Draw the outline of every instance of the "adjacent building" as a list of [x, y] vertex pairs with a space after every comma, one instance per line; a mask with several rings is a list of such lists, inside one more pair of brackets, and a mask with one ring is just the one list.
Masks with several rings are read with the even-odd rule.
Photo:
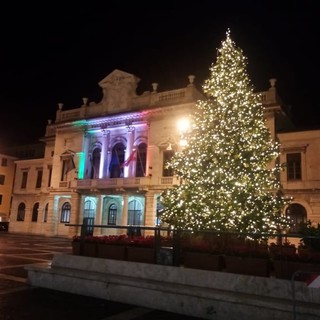
[[10, 209], [11, 205], [12, 195], [13, 184], [15, 173], [15, 162], [16, 158], [6, 154], [0, 154], [0, 228], [7, 228], [7, 224], [6, 224], [9, 220]]
[[[10, 231], [55, 236], [74, 236], [79, 230], [75, 227], [70, 227], [65, 224], [80, 224], [84, 221], [98, 225], [118, 226], [137, 225], [154, 226], [158, 224], [161, 207], [159, 196], [164, 189], [181, 182], [166, 165], [174, 153], [184, 147], [181, 138], [181, 125], [193, 111], [198, 100], [206, 98], [194, 83], [194, 76], [186, 77], [186, 87], [162, 92], [158, 92], [158, 83], [153, 83], [151, 90], [138, 95], [136, 90], [140, 79], [134, 75], [119, 70], [115, 70], [98, 83], [102, 90], [102, 100], [96, 104], [83, 97], [83, 104], [76, 108], [65, 110], [63, 105], [59, 103], [55, 121], [48, 121], [45, 134], [41, 139], [45, 146], [44, 156], [33, 159], [23, 159], [15, 161], [16, 169], [10, 217]], [[275, 79], [270, 79], [270, 89], [260, 93], [265, 110], [266, 122], [274, 139], [278, 139], [282, 146], [281, 161], [288, 164], [281, 177], [286, 196], [293, 196], [293, 204], [285, 211], [298, 222], [310, 219], [320, 222], [320, 164], [317, 160], [320, 153], [320, 131], [304, 132], [295, 132], [286, 108], [277, 95], [275, 83]], [[123, 233], [127, 231], [120, 229], [95, 228], [95, 234]]]

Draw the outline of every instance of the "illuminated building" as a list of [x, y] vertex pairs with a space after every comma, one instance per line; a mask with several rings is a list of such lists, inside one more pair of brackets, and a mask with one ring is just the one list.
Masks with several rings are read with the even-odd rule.
[[[184, 146], [180, 138], [178, 123], [192, 112], [197, 101], [205, 98], [194, 84], [194, 76], [189, 76], [184, 88], [160, 92], [156, 83], [152, 83], [152, 90], [137, 96], [136, 90], [139, 80], [136, 76], [119, 70], [115, 70], [99, 83], [103, 93], [102, 101], [94, 103], [83, 97], [83, 104], [76, 108], [65, 110], [63, 105], [59, 103], [55, 121], [48, 121], [45, 134], [41, 140], [46, 144], [44, 158], [15, 161], [17, 166], [11, 211], [10, 228], [11, 232], [18, 232], [49, 235], [72, 236], [78, 231], [73, 227], [65, 226], [66, 223], [81, 224], [84, 218], [92, 219], [95, 225], [139, 225], [156, 226], [161, 208], [158, 197], [164, 189], [180, 182], [165, 165], [173, 154]], [[261, 93], [268, 126], [274, 138], [278, 137], [276, 133], [293, 128], [284, 106], [277, 97], [274, 78], [269, 90]], [[296, 150], [294, 143], [288, 150], [285, 142], [282, 158], [293, 150], [295, 154], [309, 149], [300, 147]], [[97, 228], [94, 234], [113, 233], [124, 233], [126, 230]], [[316, 208], [309, 205], [306, 209], [311, 216]], [[279, 134], [280, 140], [286, 140], [290, 134]], [[287, 176], [281, 178], [286, 181]], [[320, 209], [320, 195], [318, 203]]]

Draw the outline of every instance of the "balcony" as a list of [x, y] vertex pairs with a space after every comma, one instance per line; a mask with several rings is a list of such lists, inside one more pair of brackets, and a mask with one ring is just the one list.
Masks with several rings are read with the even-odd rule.
[[93, 190], [98, 189], [96, 190], [103, 189], [132, 189], [137, 188], [139, 189], [147, 187], [150, 185], [150, 177], [134, 177], [130, 178], [117, 178], [95, 179], [87, 179], [74, 181], [72, 184], [72, 187], [78, 190], [86, 190], [88, 189]]
[[164, 187], [169, 187], [173, 185], [179, 184], [179, 179], [175, 177], [160, 177], [157, 184], [153, 182], [151, 177], [132, 177], [128, 178], [117, 178], [95, 179], [90, 179], [76, 180], [71, 183], [71, 187], [78, 190], [78, 191], [83, 190], [91, 190], [114, 189], [144, 189], [156, 185]]

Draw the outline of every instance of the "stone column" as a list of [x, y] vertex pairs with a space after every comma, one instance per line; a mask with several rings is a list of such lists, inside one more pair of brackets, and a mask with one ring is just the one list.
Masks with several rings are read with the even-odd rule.
[[[79, 212], [80, 213], [81, 200], [81, 196], [77, 193], [73, 193], [71, 197], [70, 204], [71, 204], [70, 223], [73, 224], [80, 224], [82, 223], [82, 219], [80, 222]], [[69, 229], [68, 233], [69, 237], [71, 237], [79, 233], [80, 233], [80, 227], [68, 227]]]
[[[129, 158], [133, 150], [134, 136], [135, 127], [128, 126], [127, 137], [127, 143], [125, 157], [125, 161]], [[134, 176], [135, 162], [135, 160], [128, 164], [130, 165], [124, 166], [124, 177], [132, 177]]]
[[[154, 192], [147, 192], [145, 196], [145, 225], [148, 226], [155, 226], [156, 216], [156, 198]], [[155, 232], [147, 230], [149, 231], [146, 231], [147, 234], [155, 234], [153, 233]]]
[[110, 130], [103, 130], [103, 138], [102, 142], [101, 159], [99, 177], [102, 178], [107, 178], [109, 174], [108, 166], [110, 161], [109, 157], [110, 151], [109, 153], [110, 134]]
[[[97, 195], [97, 202], [96, 211], [96, 215], [94, 223], [96, 225], [101, 225], [102, 223], [102, 197], [101, 195]], [[101, 228], [95, 228], [94, 231], [94, 235], [99, 235], [103, 233]]]
[[[121, 225], [126, 226], [128, 223], [128, 195], [126, 194], [123, 195], [123, 199], [122, 214]], [[128, 230], [122, 230], [125, 232]]]

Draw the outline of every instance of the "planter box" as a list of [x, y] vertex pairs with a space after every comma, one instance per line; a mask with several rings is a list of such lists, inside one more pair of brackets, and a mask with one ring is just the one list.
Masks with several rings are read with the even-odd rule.
[[154, 248], [136, 247], [129, 247], [131, 246], [127, 247], [127, 260], [129, 261], [146, 263], [150, 263], [154, 264], [156, 260], [155, 254], [155, 250]]
[[294, 279], [300, 281], [305, 281], [310, 275], [313, 272], [319, 273], [320, 271], [320, 265], [316, 264], [298, 261], [275, 260], [273, 263], [274, 271], [276, 278], [291, 280], [295, 272], [300, 271], [299, 273], [296, 273]]
[[257, 276], [268, 277], [270, 272], [270, 263], [268, 259], [260, 258], [245, 257], [229, 256], [225, 256], [226, 272], [231, 273]]
[[102, 258], [112, 259], [119, 260], [126, 260], [126, 246], [116, 245], [103, 244], [99, 243], [97, 247], [97, 257]]
[[279, 245], [275, 246], [270, 246], [269, 248], [271, 256], [275, 257], [288, 256], [292, 256], [296, 254], [296, 248], [294, 247], [286, 246], [282, 246]]
[[72, 254], [75, 255], [80, 255], [80, 242], [76, 241], [74, 242], [72, 242]]
[[224, 264], [223, 257], [220, 255], [216, 255], [208, 253], [193, 252], [187, 251], [184, 254], [183, 259], [184, 263], [184, 267], [191, 268], [199, 269], [216, 271], [220, 271], [224, 268]]
[[[95, 243], [84, 243], [83, 252], [82, 256], [95, 257], [97, 256], [97, 244]], [[73, 242], [72, 243], [72, 254], [75, 255], [81, 255], [81, 249], [80, 251], [81, 242], [77, 241]]]
[[97, 243], [92, 243], [88, 242], [87, 244], [85, 241], [84, 245], [83, 254], [84, 256], [93, 257], [97, 257]]

